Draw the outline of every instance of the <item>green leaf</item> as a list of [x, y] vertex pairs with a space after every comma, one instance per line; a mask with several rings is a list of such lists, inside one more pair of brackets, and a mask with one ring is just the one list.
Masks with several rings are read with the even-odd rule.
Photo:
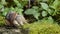
[[48, 18], [48, 22], [54, 23], [54, 21], [52, 17], [50, 15]]
[[17, 12], [17, 14], [18, 12], [21, 16], [22, 14], [23, 9], [18, 9]]
[[3, 6], [2, 3], [1, 5], [0, 3], [0, 10]]
[[14, 0], [14, 1], [18, 8], [22, 8], [21, 3], [20, 4], [18, 0]]
[[12, 0], [17, 4], [20, 2], [17, 0]]
[[50, 9], [48, 9], [47, 12], [51, 15], [53, 15], [54, 11]]
[[37, 6], [33, 6], [32, 8], [36, 10], [40, 7]]
[[38, 17], [40, 16], [40, 13], [37, 13], [39, 12], [34, 9], [29, 9], [25, 11], [25, 14], [29, 15], [33, 15], [38, 21]]
[[1, 4], [5, 5], [6, 4], [6, 0], [1, 0]]
[[39, 12], [34, 9], [29, 9], [25, 11], [25, 15], [26, 13], [28, 15], [38, 13], [36, 12]]
[[42, 8], [45, 10], [48, 10], [49, 8], [49, 6], [45, 3], [40, 3]]
[[33, 14], [33, 16], [38, 20], [40, 18], [38, 18], [40, 15], [40, 13]]
[[7, 16], [6, 15], [9, 10], [9, 8], [5, 8], [3, 12], [3, 16]]
[[10, 7], [10, 10], [13, 11], [15, 10], [14, 7]]
[[56, 10], [60, 10], [60, 0], [56, 0], [52, 3], [51, 7], [55, 9]]
[[19, 5], [20, 3], [21, 5], [22, 9], [24, 5], [25, 6], [28, 2], [28, 0], [23, 0], [25, 1], [20, 1]]
[[52, 16], [53, 16], [57, 15], [57, 11], [55, 10]]
[[17, 7], [22, 8], [21, 4], [19, 4], [21, 3], [17, 4]]
[[43, 17], [47, 16], [47, 12], [46, 11], [42, 11], [42, 15]]

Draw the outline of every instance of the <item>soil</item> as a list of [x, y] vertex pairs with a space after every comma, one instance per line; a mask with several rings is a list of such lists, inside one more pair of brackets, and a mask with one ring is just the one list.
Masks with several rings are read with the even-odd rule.
[[12, 27], [8, 28], [4, 27], [0, 27], [0, 34], [28, 34], [28, 31], [21, 28], [10, 28]]

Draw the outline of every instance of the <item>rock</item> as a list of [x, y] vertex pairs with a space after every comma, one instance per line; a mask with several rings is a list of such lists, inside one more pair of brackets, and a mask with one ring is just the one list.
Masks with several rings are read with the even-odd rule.
[[16, 32], [20, 32], [19, 28], [18, 30], [13, 30]]
[[20, 28], [14, 29], [16, 28], [11, 29], [7, 29], [3, 27], [4, 28], [0, 28], [0, 34], [22, 34], [21, 29]]
[[7, 32], [3, 32], [3, 34], [9, 34]]

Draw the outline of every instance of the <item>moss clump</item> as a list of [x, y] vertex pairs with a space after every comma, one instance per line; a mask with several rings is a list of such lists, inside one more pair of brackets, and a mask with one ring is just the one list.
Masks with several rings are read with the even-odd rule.
[[26, 25], [28, 24], [24, 25], [24, 29], [29, 28], [29, 33], [27, 34], [60, 34], [60, 26], [59, 25], [55, 23], [56, 24], [50, 23], [43, 22], [45, 23], [39, 22], [37, 22], [32, 24]]
[[0, 17], [0, 26], [4, 26], [5, 24], [5, 18], [1, 16]]

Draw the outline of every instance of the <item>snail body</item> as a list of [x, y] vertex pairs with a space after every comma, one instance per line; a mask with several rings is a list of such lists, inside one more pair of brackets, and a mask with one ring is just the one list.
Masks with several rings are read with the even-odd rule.
[[20, 15], [15, 12], [8, 12], [7, 16], [6, 14], [6, 20], [8, 21], [7, 25], [8, 24], [11, 26], [17, 26], [24, 25], [24, 23], [27, 23], [25, 19], [22, 15]]

